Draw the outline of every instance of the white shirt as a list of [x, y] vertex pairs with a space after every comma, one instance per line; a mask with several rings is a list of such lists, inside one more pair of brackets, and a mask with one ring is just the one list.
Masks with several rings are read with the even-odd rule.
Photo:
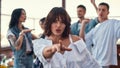
[[[75, 42], [74, 43], [71, 41], [71, 45], [70, 43], [69, 48], [72, 48], [72, 51], [65, 51], [65, 53], [63, 54], [56, 52], [51, 59], [46, 59], [43, 57], [43, 53], [42, 52], [45, 47], [48, 46], [52, 45], [52, 41], [51, 40], [43, 39], [39, 39], [34, 41], [33, 40], [34, 48], [34, 52], [35, 54], [43, 64], [44, 68], [101, 68], [100, 66], [93, 57], [92, 57], [87, 49], [85, 44], [82, 39]], [[70, 40], [73, 40], [71, 38], [71, 37], [70, 35]]]
[[117, 48], [116, 43], [117, 41], [120, 37], [120, 21], [112, 19], [108, 19], [110, 20], [107, 20], [103, 22], [96, 25], [96, 27], [91, 30], [85, 37], [86, 43], [89, 50], [90, 50], [91, 46], [92, 43], [94, 45], [92, 49], [92, 54], [95, 59], [97, 59], [97, 60], [101, 65], [102, 66], [117, 65]]

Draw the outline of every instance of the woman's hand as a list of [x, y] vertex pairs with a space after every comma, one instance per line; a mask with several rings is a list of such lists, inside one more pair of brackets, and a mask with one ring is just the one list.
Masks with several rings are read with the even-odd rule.
[[54, 44], [51, 46], [47, 46], [49, 47], [44, 48], [43, 52], [43, 56], [47, 59], [47, 58], [51, 58], [55, 53], [56, 52], [60, 52], [62, 55], [64, 52], [65, 51], [71, 51], [72, 49], [64, 46], [63, 44], [62, 46], [62, 41], [58, 41], [60, 42], [58, 44]]
[[25, 29], [21, 31], [20, 34], [22, 34], [30, 32], [35, 29]]
[[60, 52], [67, 51], [71, 51], [73, 49], [63, 46], [65, 45], [63, 45], [61, 40], [60, 39], [58, 44], [54, 44], [52, 47], [54, 52], [55, 51]]

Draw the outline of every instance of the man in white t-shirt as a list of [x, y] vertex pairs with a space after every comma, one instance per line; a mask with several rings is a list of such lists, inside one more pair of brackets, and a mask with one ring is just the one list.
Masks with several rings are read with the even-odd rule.
[[[99, 23], [86, 35], [84, 34], [85, 26], [88, 21], [89, 20], [84, 20], [82, 23], [82, 29], [81, 27], [80, 37], [82, 37], [85, 41], [87, 45], [87, 48], [91, 51], [94, 58], [100, 63], [103, 68], [109, 68], [110, 65], [117, 65], [117, 48], [116, 43], [117, 41], [120, 37], [120, 21], [118, 20], [112, 19], [108, 19], [109, 9], [109, 5], [107, 3], [103, 2], [99, 4], [97, 9], [98, 19]], [[93, 44], [93, 46], [90, 45]]]

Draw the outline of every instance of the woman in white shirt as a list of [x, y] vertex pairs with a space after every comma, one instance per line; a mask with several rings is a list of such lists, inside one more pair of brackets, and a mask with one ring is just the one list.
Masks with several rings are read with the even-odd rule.
[[46, 39], [38, 39], [33, 41], [34, 45], [34, 52], [35, 54], [43, 64], [44, 68], [101, 68], [94, 58], [91, 56], [89, 52], [86, 48], [86, 46], [82, 39], [77, 36], [71, 35], [70, 34], [70, 24], [71, 20], [68, 14], [65, 10], [64, 8], [58, 7], [54, 7], [49, 13], [46, 19], [45, 25], [45, 29], [44, 33], [46, 37], [44, 38]]

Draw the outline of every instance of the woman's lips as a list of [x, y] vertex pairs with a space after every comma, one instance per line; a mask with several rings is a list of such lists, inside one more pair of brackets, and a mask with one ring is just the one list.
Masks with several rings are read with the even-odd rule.
[[62, 31], [60, 29], [56, 29], [56, 32], [59, 33]]

